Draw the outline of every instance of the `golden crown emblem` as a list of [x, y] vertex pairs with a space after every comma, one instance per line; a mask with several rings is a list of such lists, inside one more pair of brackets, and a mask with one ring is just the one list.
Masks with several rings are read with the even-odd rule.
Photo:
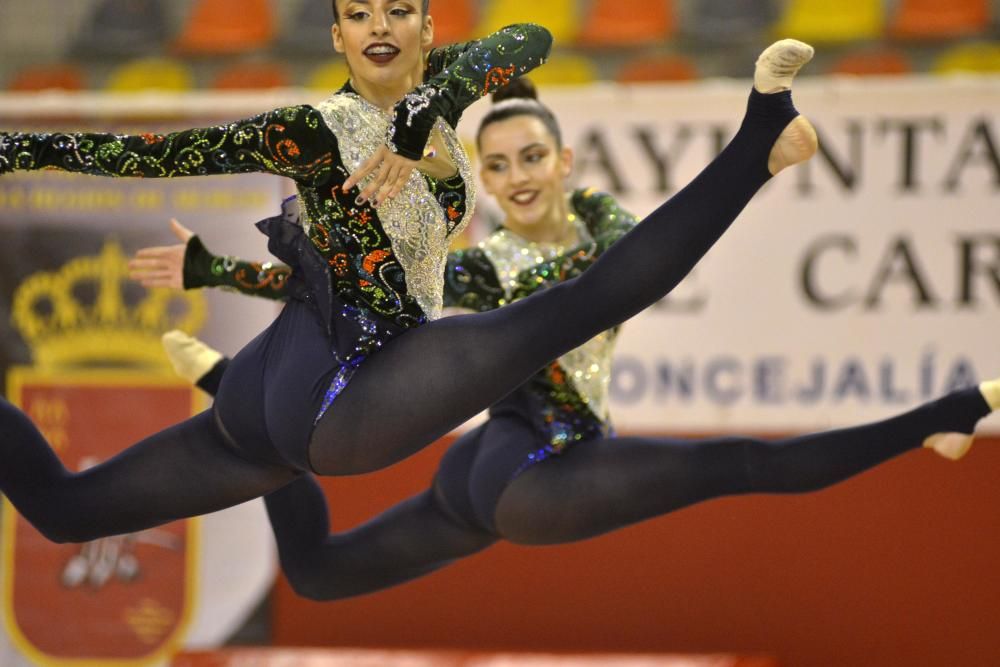
[[[60, 368], [85, 365], [139, 365], [170, 367], [161, 344], [161, 333], [176, 328], [194, 334], [204, 323], [207, 312], [204, 297], [199, 293], [159, 288], [146, 290], [145, 295], [134, 304], [128, 304], [123, 287], [129, 283], [126, 257], [117, 241], [107, 241], [99, 255], [79, 257], [67, 263], [58, 272], [34, 274], [21, 284], [13, 296], [12, 320], [32, 350], [36, 365], [43, 368]], [[78, 296], [88, 292], [95, 296], [86, 304]]]

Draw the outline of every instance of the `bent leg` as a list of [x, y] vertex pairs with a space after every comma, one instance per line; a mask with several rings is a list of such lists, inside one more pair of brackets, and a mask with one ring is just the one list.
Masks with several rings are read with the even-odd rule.
[[370, 521], [349, 531], [331, 534], [325, 495], [313, 477], [305, 476], [264, 498], [277, 541], [282, 568], [294, 590], [300, 595], [315, 600], [335, 600], [385, 589], [433, 572], [460, 558], [476, 553], [494, 543], [496, 537], [459, 524], [443, 511], [431, 491], [426, 491], [395, 506]]
[[399, 336], [365, 362], [320, 421], [311, 440], [309, 455], [313, 469], [322, 474], [354, 474], [378, 469], [405, 458], [507, 394], [546, 363], [648, 307], [675, 287], [730, 225], [770, 175], [767, 167], [770, 150], [785, 127], [797, 116], [789, 92], [768, 95], [752, 92], [742, 127], [724, 151], [689, 184], [610, 248], [582, 275], [493, 312], [440, 319]]
[[232, 452], [217, 429], [211, 412], [206, 412], [153, 435], [103, 463], [78, 473], [66, 469], [37, 429], [19, 409], [0, 398], [0, 488], [20, 513], [47, 538], [56, 542], [79, 542], [142, 530], [175, 520], [224, 509], [270, 492], [294, 478], [295, 473], [289, 469], [249, 462]]
[[919, 448], [928, 436], [940, 432], [971, 433], [977, 421], [990, 412], [978, 389], [959, 391], [890, 419], [860, 426], [770, 442], [736, 437], [698, 441], [632, 438], [595, 440], [577, 444], [566, 453], [533, 466], [512, 481], [501, 496], [494, 515], [498, 533], [504, 538], [521, 544], [553, 544], [589, 538], [715, 497], [751, 493], [802, 493], [822, 489], [871, 468], [911, 449]]

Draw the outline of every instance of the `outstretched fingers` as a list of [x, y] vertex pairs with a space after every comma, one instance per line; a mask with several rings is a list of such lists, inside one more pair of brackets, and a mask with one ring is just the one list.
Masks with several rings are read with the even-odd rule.
[[381, 146], [370, 159], [365, 161], [344, 183], [344, 191], [350, 190], [371, 175], [371, 181], [364, 186], [356, 200], [359, 205], [370, 202], [373, 207], [399, 195], [419, 163], [394, 153], [386, 146]]
[[138, 251], [133, 259], [128, 262], [129, 278], [148, 288], [159, 287], [165, 287], [178, 289], [183, 288], [183, 261], [186, 245], [180, 245], [145, 248]]

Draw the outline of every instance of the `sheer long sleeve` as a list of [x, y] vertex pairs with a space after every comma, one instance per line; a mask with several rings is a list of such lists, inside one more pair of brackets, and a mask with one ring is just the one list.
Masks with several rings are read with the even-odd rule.
[[571, 203], [573, 208], [587, 227], [591, 235], [597, 244], [599, 253], [604, 251], [616, 242], [638, 224], [639, 220], [636, 216], [624, 209], [612, 195], [590, 188], [575, 190], [571, 196]]
[[274, 174], [312, 183], [323, 182], [330, 174], [337, 159], [337, 141], [317, 111], [308, 105], [278, 109], [244, 120], [220, 126], [186, 130], [165, 134], [122, 135], [95, 133], [0, 133], [0, 171], [53, 169], [101, 176], [161, 178], [259, 172]]
[[428, 58], [425, 81], [408, 94], [396, 105], [393, 122], [389, 129], [388, 144], [394, 151], [410, 159], [420, 160], [436, 118], [442, 117], [452, 125], [456, 125], [463, 111], [474, 102], [519, 76], [544, 63], [551, 49], [552, 37], [548, 30], [535, 24], [525, 23], [506, 27], [483, 39], [449, 46], [433, 50]]
[[494, 266], [480, 248], [474, 247], [451, 252], [448, 256], [444, 284], [444, 306], [482, 312], [497, 308], [504, 303], [505, 296]]
[[249, 295], [276, 300], [282, 300], [288, 297], [288, 280], [291, 274], [290, 267], [269, 262], [250, 262], [231, 256], [216, 256], [208, 250], [198, 236], [194, 236], [188, 242], [185, 252], [183, 270], [183, 285], [185, 289], [191, 289], [209, 287], [219, 287]]

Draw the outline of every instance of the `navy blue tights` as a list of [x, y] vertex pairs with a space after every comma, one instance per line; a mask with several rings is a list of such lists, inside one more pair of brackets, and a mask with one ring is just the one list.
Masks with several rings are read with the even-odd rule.
[[529, 453], [545, 444], [528, 423], [516, 417], [495, 418], [459, 439], [445, 454], [433, 487], [351, 530], [331, 533], [326, 500], [314, 478], [305, 476], [264, 498], [277, 541], [283, 570], [297, 593], [315, 600], [333, 600], [381, 590], [429, 573], [483, 549], [500, 539], [527, 545], [557, 544], [585, 539], [716, 497], [753, 493], [803, 493], [825, 488], [917, 447], [932, 433], [950, 431], [969, 433], [989, 409], [977, 388], [959, 391], [888, 420], [855, 427], [772, 441], [738, 437], [693, 441], [628, 437], [584, 441], [510, 479]]
[[[438, 320], [397, 337], [366, 361], [311, 434], [307, 452], [311, 468], [322, 474], [352, 474], [380, 469], [412, 454], [508, 393], [546, 363], [656, 302], [679, 282], [719, 238], [770, 176], [766, 167], [770, 150], [782, 130], [797, 115], [788, 92], [764, 96], [755, 92], [750, 97], [745, 120], [733, 140], [703, 172], [610, 249], [584, 275], [493, 312]], [[300, 445], [265, 440], [275, 424], [263, 423], [261, 442], [231, 441], [208, 412], [146, 439], [97, 467], [79, 473], [67, 471], [23, 413], [4, 401], [0, 406], [0, 489], [42, 533], [57, 541], [81, 541], [148, 528], [178, 518], [215, 511], [279, 489], [301, 474], [281, 449]], [[258, 420], [286, 414], [258, 400], [259, 386], [225, 383], [218, 399]], [[268, 347], [270, 339], [265, 335], [259, 347], [262, 360], [283, 350]], [[278, 318], [285, 326], [294, 326], [295, 318]], [[298, 377], [296, 369], [289, 369], [289, 383]], [[265, 400], [284, 398], [273, 391]]]

